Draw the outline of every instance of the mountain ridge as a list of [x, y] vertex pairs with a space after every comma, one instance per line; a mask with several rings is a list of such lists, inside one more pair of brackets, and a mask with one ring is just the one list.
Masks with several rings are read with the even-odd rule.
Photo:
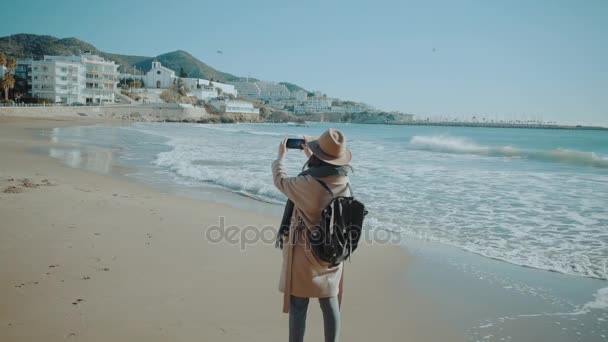
[[[221, 82], [231, 82], [244, 81], [247, 77], [242, 77], [218, 70], [198, 59], [188, 52], [183, 50], [178, 50], [155, 56], [144, 56], [119, 54], [101, 51], [92, 44], [75, 37], [60, 38], [49, 35], [44, 35], [21, 33], [8, 36], [0, 37], [0, 52], [17, 59], [30, 58], [41, 59], [45, 55], [76, 55], [88, 51], [115, 62], [121, 66], [121, 72], [133, 73], [136, 67], [139, 71], [150, 71], [152, 61], [156, 59], [164, 66], [179, 74], [181, 67], [191, 77], [210, 79]], [[304, 89], [289, 82], [281, 82], [288, 85], [294, 89]], [[248, 78], [251, 81], [259, 81], [253, 78]]]

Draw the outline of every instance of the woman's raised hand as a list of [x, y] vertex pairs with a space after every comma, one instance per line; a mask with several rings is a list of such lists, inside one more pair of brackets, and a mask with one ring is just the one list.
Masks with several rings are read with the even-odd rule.
[[305, 136], [303, 136], [304, 142], [303, 146], [302, 144], [302, 149], [308, 159], [312, 156], [312, 152], [308, 146], [308, 138]]
[[284, 160], [285, 156], [286, 156], [287, 150], [286, 144], [287, 138], [286, 138], [281, 141], [281, 142], [278, 149], [278, 159], [280, 160]]

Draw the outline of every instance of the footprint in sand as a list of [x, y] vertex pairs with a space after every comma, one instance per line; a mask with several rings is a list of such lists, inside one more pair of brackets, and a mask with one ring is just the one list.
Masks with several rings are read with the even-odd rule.
[[29, 285], [37, 285], [40, 283], [37, 281], [28, 281], [30, 282], [23, 283], [16, 285], [14, 285], [14, 287], [19, 288], [25, 287]]
[[28, 178], [23, 178], [25, 179], [20, 179], [19, 181], [23, 187], [28, 188], [36, 188], [40, 185], [33, 182]]
[[21, 193], [23, 192], [23, 189], [21, 187], [15, 186], [7, 186], [3, 191], [3, 193], [8, 193], [12, 194]]
[[76, 301], [72, 302], [73, 305], [77, 305], [83, 302], [84, 302], [84, 300], [79, 298], [80, 299], [76, 299]]
[[47, 179], [43, 179], [43, 181], [42, 179], [40, 185], [45, 186], [54, 186], [58, 184], [54, 183], [53, 183]]
[[25, 188], [36, 188], [40, 186], [51, 186], [56, 184], [51, 182], [47, 179], [43, 179], [40, 183], [34, 183], [31, 179], [27, 178], [16, 180], [13, 178], [9, 178], [5, 181], [12, 182], [16, 181], [20, 184], [16, 185], [12, 185], [7, 187], [2, 191], [5, 193], [22, 193]]

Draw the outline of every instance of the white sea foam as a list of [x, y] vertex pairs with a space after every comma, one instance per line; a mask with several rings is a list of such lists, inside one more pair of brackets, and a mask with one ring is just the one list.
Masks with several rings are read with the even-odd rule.
[[[599, 154], [580, 152], [573, 148], [545, 151], [534, 149], [534, 145], [518, 148], [505, 144], [511, 131], [505, 130], [496, 146], [469, 138], [446, 135], [409, 135], [404, 139], [386, 132], [376, 133], [373, 126], [350, 125], [349, 146], [353, 152], [355, 173], [352, 180], [356, 195], [368, 205], [370, 213], [366, 221], [369, 226], [457, 247], [477, 254], [523, 266], [594, 278], [608, 279], [608, 202], [608, 177], [601, 168], [588, 168], [588, 161], [597, 158], [600, 164], [607, 161]], [[271, 184], [270, 165], [275, 156], [279, 136], [302, 134], [318, 135], [324, 127], [312, 126], [306, 129], [287, 125], [211, 125], [137, 124], [131, 129], [165, 139], [152, 161], [153, 166], [167, 171], [181, 184], [207, 182], [253, 198], [282, 204], [286, 198]], [[304, 159], [300, 152], [289, 151], [286, 164], [290, 175], [298, 174]], [[531, 172], [525, 163], [544, 158], [553, 163], [538, 163]], [[561, 162], [572, 165], [568, 172], [559, 169]], [[140, 150], [129, 151], [129, 156], [138, 156]], [[378, 127], [383, 130], [399, 128]]]
[[583, 306], [583, 311], [596, 310], [608, 310], [608, 287], [600, 289], [599, 289], [594, 296], [594, 300], [588, 303]]
[[470, 139], [463, 137], [457, 137], [442, 135], [435, 135], [431, 136], [413, 136], [407, 146], [412, 149], [425, 150], [446, 153], [469, 154], [492, 157], [518, 157], [541, 161], [561, 163], [602, 168], [608, 168], [608, 158], [600, 156], [593, 152], [587, 152], [568, 149], [558, 149], [543, 151], [539, 151], [520, 149], [509, 146], [489, 146], [479, 145]]

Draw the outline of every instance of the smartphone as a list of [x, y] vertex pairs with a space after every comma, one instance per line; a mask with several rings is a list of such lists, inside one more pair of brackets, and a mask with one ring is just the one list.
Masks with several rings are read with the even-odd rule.
[[288, 138], [286, 142], [286, 147], [289, 149], [303, 149], [303, 145], [305, 142], [305, 140], [304, 139], [294, 138]]

